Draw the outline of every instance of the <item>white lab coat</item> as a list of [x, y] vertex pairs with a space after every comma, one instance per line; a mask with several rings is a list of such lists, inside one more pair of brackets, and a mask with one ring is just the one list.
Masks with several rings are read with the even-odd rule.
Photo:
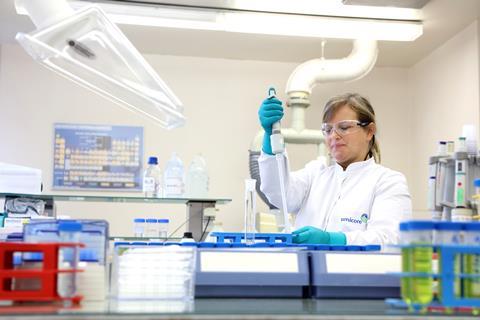
[[[399, 240], [399, 221], [411, 219], [411, 200], [406, 181], [404, 175], [375, 163], [373, 158], [360, 162], [351, 163], [345, 171], [340, 165], [336, 164], [326, 167], [318, 161], [309, 162], [303, 169], [288, 174], [288, 160], [285, 156], [286, 177], [285, 181], [286, 187], [288, 212], [296, 214], [295, 229], [305, 226], [313, 226], [325, 231], [342, 232], [346, 235], [347, 244], [365, 245], [370, 244], [397, 244]], [[281, 197], [276, 157], [263, 153], [258, 160], [260, 169], [261, 183], [261, 189], [273, 205], [281, 208]]]

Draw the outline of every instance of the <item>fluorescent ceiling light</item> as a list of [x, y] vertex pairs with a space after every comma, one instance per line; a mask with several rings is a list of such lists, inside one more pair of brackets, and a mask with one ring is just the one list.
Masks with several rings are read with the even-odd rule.
[[349, 5], [343, 4], [342, 0], [259, 0], [255, 1], [249, 0], [233, 0], [228, 2], [228, 5], [236, 9], [245, 10], [291, 13], [321, 15], [330, 16], [336, 16], [364, 18], [383, 19], [410, 20], [422, 20], [422, 11], [418, 9], [381, 6]]
[[[367, 39], [393, 41], [413, 41], [423, 34], [423, 25], [420, 21], [380, 19], [354, 18], [298, 14], [276, 13], [257, 11], [252, 11], [166, 6], [131, 5], [95, 2], [106, 12], [112, 21], [119, 24], [154, 26], [160, 27], [194, 29], [232, 32], [289, 36], [348, 39]], [[69, 1], [74, 8], [79, 8], [91, 3], [86, 1]]]

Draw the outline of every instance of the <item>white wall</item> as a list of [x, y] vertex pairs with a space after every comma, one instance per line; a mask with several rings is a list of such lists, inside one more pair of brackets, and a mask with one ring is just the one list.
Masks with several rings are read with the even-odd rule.
[[[172, 152], [176, 150], [185, 162], [190, 162], [194, 154], [202, 152], [208, 163], [211, 180], [211, 196], [233, 198], [232, 203], [220, 206], [219, 219], [224, 222], [225, 229], [231, 231], [241, 231], [243, 220], [243, 179], [248, 176], [248, 150], [251, 140], [260, 128], [257, 118], [257, 109], [270, 84], [276, 85], [278, 92], [283, 92], [287, 78], [297, 65], [285, 63], [165, 56], [145, 56], [150, 63], [184, 103], [187, 122], [185, 127], [171, 131], [162, 130], [117, 106], [38, 65], [16, 45], [5, 45], [1, 47], [2, 54], [0, 80], [0, 136], [4, 137], [0, 151], [0, 161], [41, 168], [44, 174], [46, 192], [51, 192], [53, 128], [54, 122], [124, 125], [139, 125], [145, 128], [145, 156], [157, 154], [163, 166]], [[348, 91], [357, 91], [370, 98], [376, 110], [379, 121], [379, 135], [384, 165], [402, 171], [410, 178], [409, 165], [409, 131], [400, 120], [410, 113], [410, 100], [408, 93], [407, 70], [398, 68], [377, 68], [361, 81], [345, 84], [330, 84], [317, 87], [312, 95], [312, 105], [307, 113], [307, 126], [315, 129], [320, 127], [322, 107], [328, 97]], [[130, 220], [136, 216], [167, 216], [174, 220], [173, 227], [180, 225], [184, 218], [184, 208], [180, 206], [158, 206], [154, 205], [62, 203], [59, 211], [76, 217], [105, 218], [110, 221], [113, 235], [130, 234], [132, 225]], [[288, 146], [293, 168], [299, 168], [317, 155], [313, 147]], [[285, 123], [289, 123], [288, 110]]]
[[[410, 168], [414, 179], [411, 185], [411, 192], [413, 196], [413, 204], [417, 217], [430, 217], [426, 211], [427, 195], [428, 163], [428, 157], [436, 153], [437, 144], [439, 140], [456, 140], [462, 133], [462, 125], [470, 123], [475, 124], [478, 131], [479, 119], [479, 58], [477, 22], [474, 22], [410, 69], [408, 75], [409, 88], [412, 96], [412, 115], [411, 115], [413, 135], [411, 146], [412, 155]], [[410, 126], [406, 125], [405, 133]]]

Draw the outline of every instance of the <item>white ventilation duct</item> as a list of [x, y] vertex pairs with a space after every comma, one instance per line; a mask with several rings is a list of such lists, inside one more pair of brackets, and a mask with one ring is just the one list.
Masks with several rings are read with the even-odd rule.
[[[285, 143], [296, 144], [314, 144], [318, 146], [318, 159], [328, 165], [327, 153], [323, 135], [320, 130], [314, 130], [305, 128], [305, 113], [306, 109], [310, 104], [310, 96], [313, 88], [320, 83], [358, 80], [367, 74], [375, 64], [378, 52], [377, 43], [375, 40], [355, 40], [350, 55], [342, 59], [326, 59], [322, 58], [310, 60], [298, 66], [293, 72], [289, 78], [287, 84], [286, 92], [288, 96], [287, 106], [291, 109], [292, 117], [291, 127], [283, 127], [281, 130]], [[253, 179], [257, 179], [257, 185], [259, 188], [260, 182], [257, 160], [260, 154], [264, 133], [262, 129], [257, 134], [252, 142], [250, 150], [250, 173]], [[259, 192], [260, 196], [272, 208], [262, 193]]]

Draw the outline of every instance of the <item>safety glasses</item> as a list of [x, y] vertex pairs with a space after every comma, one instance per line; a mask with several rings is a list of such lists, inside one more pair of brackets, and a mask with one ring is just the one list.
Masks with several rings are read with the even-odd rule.
[[365, 127], [371, 123], [369, 122], [361, 122], [357, 120], [345, 120], [334, 123], [323, 123], [321, 129], [323, 133], [326, 137], [331, 135], [334, 131], [340, 136], [345, 136], [357, 132], [361, 128]]

